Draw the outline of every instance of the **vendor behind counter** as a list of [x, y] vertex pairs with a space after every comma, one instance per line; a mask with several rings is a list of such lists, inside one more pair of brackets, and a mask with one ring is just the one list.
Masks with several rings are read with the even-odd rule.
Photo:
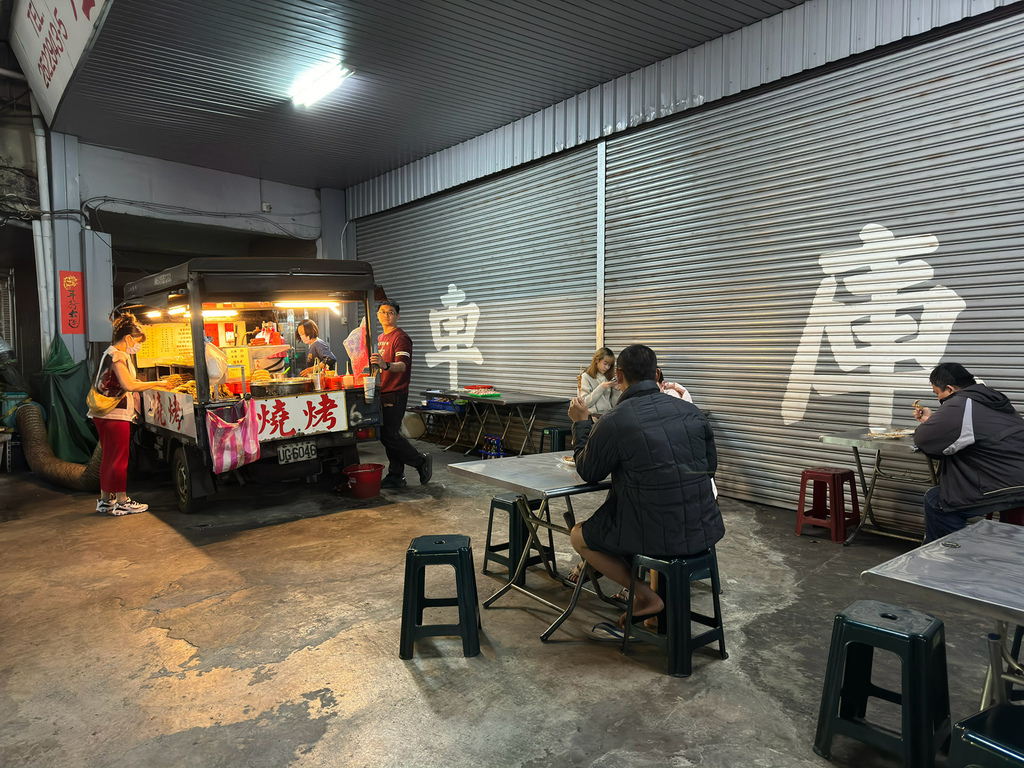
[[308, 345], [308, 349], [305, 369], [301, 371], [301, 375], [308, 375], [312, 373], [313, 365], [318, 362], [323, 362], [326, 368], [335, 368], [337, 364], [337, 359], [327, 344], [319, 338], [319, 330], [317, 324], [312, 320], [307, 318], [300, 323], [297, 328], [298, 335], [302, 342]]

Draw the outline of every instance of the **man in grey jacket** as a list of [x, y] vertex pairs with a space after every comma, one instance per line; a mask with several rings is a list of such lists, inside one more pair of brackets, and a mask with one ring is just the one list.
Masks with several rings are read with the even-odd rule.
[[[655, 380], [658, 359], [652, 349], [642, 345], [632, 345], [623, 350], [616, 362], [616, 375], [622, 394], [618, 404], [597, 423], [589, 422], [586, 404], [578, 397], [570, 404], [569, 415], [573, 422], [574, 454], [577, 473], [587, 482], [599, 482], [611, 475], [612, 489], [604, 503], [589, 520], [572, 528], [571, 541], [578, 553], [598, 571], [624, 587], [630, 584], [630, 561], [634, 554], [670, 558], [700, 553], [715, 545], [724, 536], [724, 524], [710, 483], [717, 466], [714, 438], [705, 415], [688, 401], [663, 396]], [[663, 599], [646, 584], [638, 582], [633, 605], [633, 616], [655, 615], [664, 608]]]
[[965, 367], [958, 363], [941, 363], [931, 372], [930, 381], [941, 407], [935, 411], [915, 403], [914, 416], [920, 423], [914, 434], [915, 445], [928, 456], [940, 459], [939, 486], [928, 490], [924, 497], [926, 543], [965, 527], [968, 518], [1009, 509], [1024, 505], [1024, 421], [1005, 395], [978, 382]]

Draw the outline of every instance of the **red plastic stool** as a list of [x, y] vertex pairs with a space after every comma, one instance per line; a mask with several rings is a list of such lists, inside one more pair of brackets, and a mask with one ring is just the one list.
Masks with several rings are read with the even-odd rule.
[[[824, 467], [804, 470], [801, 475], [800, 496], [795, 533], [799, 536], [804, 525], [813, 525], [830, 529], [832, 542], [845, 542], [847, 526], [856, 526], [860, 521], [860, 514], [854, 474], [852, 470]], [[844, 501], [844, 485], [847, 481], [849, 485], [852, 510], [847, 512]], [[812, 504], [810, 510], [805, 511], [806, 488], [809, 481], [812, 485]]]
[[1024, 507], [1010, 509], [1001, 511], [998, 513], [1000, 522], [1008, 523], [1013, 525], [1024, 526]]

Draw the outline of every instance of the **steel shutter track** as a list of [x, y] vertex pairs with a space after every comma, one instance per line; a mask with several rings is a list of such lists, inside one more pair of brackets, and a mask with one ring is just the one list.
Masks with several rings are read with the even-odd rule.
[[[637, 340], [655, 347], [668, 377], [689, 387], [698, 406], [711, 411], [719, 449], [719, 486], [724, 495], [795, 509], [801, 469], [821, 465], [853, 466], [851, 451], [819, 444], [820, 434], [867, 426], [914, 426], [910, 404], [917, 398], [936, 406], [926, 376], [938, 359], [959, 361], [1020, 405], [1024, 319], [1021, 259], [1024, 240], [1021, 167], [1024, 160], [1024, 81], [1020, 76], [1019, 52], [1024, 41], [1024, 20], [1016, 17], [880, 59], [608, 142], [605, 275], [606, 340], [614, 350]], [[921, 530], [921, 484], [881, 482], [875, 497], [876, 516], [910, 530]], [[866, 225], [876, 225], [927, 250], [930, 237], [938, 241], [934, 249], [871, 259], [859, 252], [820, 259], [821, 255], [861, 247]], [[820, 343], [809, 359], [795, 360], [819, 288], [826, 299], [834, 278], [832, 302], [819, 301]], [[925, 468], [920, 456], [913, 456], [894, 465], [917, 474]], [[803, 416], [786, 421], [800, 412], [798, 394], [811, 388]], [[883, 229], [867, 229], [864, 238], [885, 237]], [[802, 354], [814, 346], [813, 322]]]

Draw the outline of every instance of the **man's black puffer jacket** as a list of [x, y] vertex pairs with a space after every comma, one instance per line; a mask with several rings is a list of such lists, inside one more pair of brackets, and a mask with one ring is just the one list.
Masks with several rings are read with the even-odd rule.
[[668, 557], [695, 554], [715, 545], [724, 535], [724, 524], [711, 487], [711, 479], [718, 465], [713, 433], [703, 413], [691, 403], [662, 394], [654, 381], [642, 381], [630, 386], [613, 409], [595, 424], [589, 421], [574, 422], [573, 429], [577, 473], [587, 482], [600, 482], [610, 474], [613, 487], [606, 502], [584, 526], [584, 536], [600, 537], [603, 541], [586, 541], [592, 548], [625, 556], [643, 554], [654, 557]]

